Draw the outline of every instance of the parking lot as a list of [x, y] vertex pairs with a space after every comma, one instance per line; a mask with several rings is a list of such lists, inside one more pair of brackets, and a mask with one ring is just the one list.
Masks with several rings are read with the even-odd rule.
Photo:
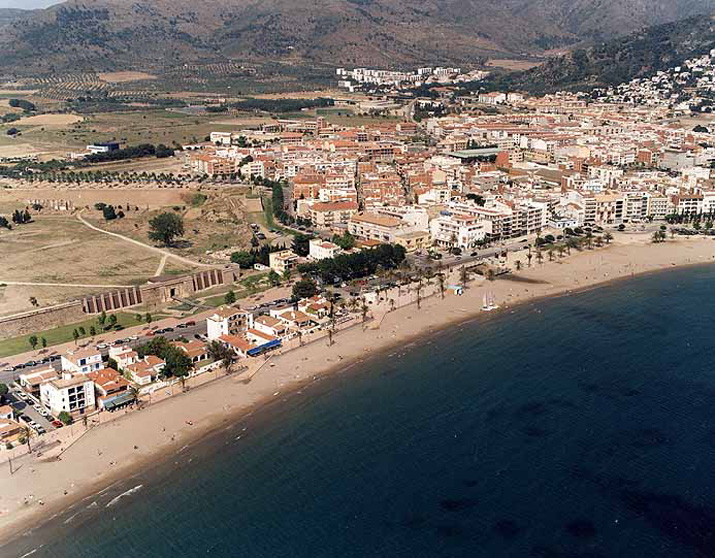
[[21, 388], [14, 386], [8, 394], [9, 403], [20, 417], [20, 421], [28, 425], [38, 434], [42, 434], [50, 431], [56, 428], [52, 423], [55, 418], [42, 406], [38, 400], [29, 394], [25, 393]]

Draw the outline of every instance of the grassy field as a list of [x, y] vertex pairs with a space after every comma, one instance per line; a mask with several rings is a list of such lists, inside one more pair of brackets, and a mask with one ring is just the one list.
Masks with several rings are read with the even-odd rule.
[[[73, 331], [81, 327], [85, 329], [85, 334], [78, 339], [88, 338], [90, 327], [94, 326], [97, 330], [101, 329], [95, 317], [81, 322], [60, 327], [36, 333], [38, 340], [45, 339], [49, 347], [73, 341]], [[28, 336], [17, 337], [0, 341], [0, 357], [6, 357], [32, 350]], [[117, 324], [125, 328], [137, 325], [141, 323], [136, 320], [134, 314], [124, 313], [116, 313], [117, 319]], [[98, 342], [101, 338], [101, 334], [96, 336]], [[42, 346], [40, 341], [38, 348]]]

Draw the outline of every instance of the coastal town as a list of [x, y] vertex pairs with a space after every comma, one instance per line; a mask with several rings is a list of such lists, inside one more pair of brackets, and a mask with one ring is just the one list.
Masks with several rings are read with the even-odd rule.
[[[701, 125], [685, 127], [676, 119], [703, 109], [703, 101], [713, 89], [713, 52], [670, 72], [594, 95], [563, 93], [534, 98], [516, 92], [457, 93], [459, 68], [423, 68], [412, 74], [368, 70], [338, 71], [338, 77], [381, 87], [384, 97], [367, 101], [364, 109], [390, 118], [364, 125], [334, 125], [324, 117], [293, 119], [277, 118], [257, 127], [210, 133], [204, 142], [184, 145], [174, 153], [185, 171], [202, 180], [250, 184], [270, 206], [272, 226], [251, 224], [252, 249], [225, 253], [221, 283], [228, 286], [245, 273], [268, 273], [271, 285], [293, 288], [289, 294], [257, 306], [236, 299], [232, 292], [197, 325], [196, 317], [163, 329], [146, 326], [136, 335], [105, 342], [79, 342], [60, 353], [42, 349], [36, 359], [6, 366], [3, 378], [9, 379], [11, 404], [3, 406], [2, 444], [14, 454], [31, 448], [32, 438], [98, 414], [136, 405], [138, 401], [175, 383], [222, 367], [227, 371], [237, 362], [268, 357], [292, 340], [323, 334], [332, 336], [338, 326], [374, 317], [371, 306], [385, 300], [394, 308], [397, 302], [383, 294], [404, 284], [418, 304], [426, 281], [439, 283], [441, 293], [461, 294], [473, 277], [490, 279], [578, 249], [607, 246], [617, 234], [641, 235], [658, 243], [677, 234], [712, 234], [715, 214], [715, 131]], [[95, 316], [101, 333], [109, 311], [138, 306], [140, 297], [110, 294], [83, 301], [83, 311]], [[123, 149], [118, 141], [87, 145], [89, 155], [120, 153]], [[410, 97], [406, 90], [430, 83], [441, 85], [430, 89], [431, 97]], [[16, 179], [16, 187], [35, 186], [36, 173]], [[677, 85], [687, 85], [688, 98], [672, 92]], [[333, 99], [336, 108], [356, 101]], [[36, 343], [43, 332], [30, 332]]]
[[[315, 379], [310, 370], [296, 373], [309, 346], [322, 354], [349, 338], [355, 354], [371, 351], [358, 340], [371, 339], [378, 347], [390, 341], [381, 328], [389, 326], [393, 339], [412, 315], [399, 315], [439, 300], [452, 319], [509, 307], [519, 302], [669, 265], [702, 262], [712, 252], [700, 243], [715, 233], [715, 124], [709, 118], [715, 86], [715, 51], [672, 70], [606, 90], [583, 93], [564, 92], [535, 97], [516, 91], [481, 91], [463, 86], [479, 82], [489, 72], [437, 67], [405, 72], [361, 68], [336, 70], [338, 92], [320, 106], [352, 114], [337, 123], [313, 107], [291, 117], [276, 116], [229, 131], [211, 130], [204, 139], [149, 152], [172, 163], [183, 178], [141, 179], [137, 185], [110, 169], [112, 162], [135, 158], [139, 174], [145, 153], [110, 136], [66, 155], [67, 168], [38, 161], [35, 156], [4, 161], [24, 169], [5, 176], [7, 193], [19, 192], [24, 206], [3, 222], [4, 229], [25, 230], [36, 214], [68, 216], [100, 233], [113, 221], [121, 221], [132, 205], [92, 204], [105, 221], [85, 221], [93, 206], [46, 195], [52, 189], [66, 196], [80, 185], [103, 195], [114, 190], [189, 190], [198, 205], [217, 198], [230, 188], [242, 188], [242, 203], [258, 205], [246, 227], [249, 241], [189, 256], [177, 251], [174, 240], [185, 236], [177, 205], [165, 213], [182, 226], [163, 239], [156, 224], [151, 246], [125, 231], [104, 233], [162, 256], [157, 272], [144, 284], [88, 286], [81, 296], [17, 313], [0, 317], [2, 336], [23, 348], [4, 353], [0, 381], [0, 459], [12, 466], [63, 459], [77, 441], [112, 424], [222, 382], [240, 379], [249, 387], [256, 376], [277, 397], [290, 381]], [[681, 253], [656, 261], [633, 254], [653, 254], [664, 243], [678, 243]], [[52, 328], [41, 329], [48, 320], [72, 334], [47, 343]], [[337, 367], [350, 351], [342, 348], [319, 361]], [[168, 259], [188, 267], [164, 274]], [[595, 254], [618, 254], [611, 263], [597, 262]], [[116, 324], [121, 312], [136, 316], [133, 322]], [[288, 368], [279, 384], [272, 375], [281, 365]], [[109, 164], [95, 174], [80, 165]], [[183, 427], [193, 427], [197, 417], [183, 418]], [[231, 404], [208, 403], [215, 413]]]

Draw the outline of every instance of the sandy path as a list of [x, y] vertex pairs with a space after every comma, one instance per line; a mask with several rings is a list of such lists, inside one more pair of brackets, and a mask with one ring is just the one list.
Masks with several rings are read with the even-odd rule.
[[131, 288], [132, 285], [94, 284], [57, 283], [28, 282], [4, 281], [0, 278], [0, 283], [3, 283], [7, 285], [24, 286], [38, 286], [61, 287], [98, 288]]
[[[162, 454], [175, 454], [206, 432], [232, 422], [265, 402], [285, 398], [290, 391], [301, 397], [297, 388], [339, 368], [343, 372], [352, 362], [361, 362], [379, 353], [382, 358], [396, 358], [412, 338], [479, 315], [484, 293], [490, 291], [502, 309], [550, 295], [561, 294], [641, 273], [674, 268], [679, 265], [715, 262], [715, 243], [712, 239], [688, 238], [657, 244], [639, 244], [630, 237], [627, 244], [618, 242], [608, 248], [574, 253], [570, 256], [524, 269], [510, 278], [489, 282], [483, 279], [473, 281], [463, 296], [446, 295], [442, 300], [435, 284], [425, 288], [422, 295], [435, 294], [423, 300], [419, 310], [414, 303], [390, 312], [390, 298], [404, 304], [416, 299], [414, 288], [404, 287], [383, 293], [384, 302], [369, 307], [375, 318], [364, 328], [360, 324], [336, 336], [334, 345], [328, 347], [324, 338], [287, 352], [288, 346], [267, 364], [262, 359], [249, 361], [250, 371], [222, 379], [117, 419], [92, 429], [69, 448], [58, 461], [29, 456], [15, 460], [21, 468], [11, 476], [7, 467], [0, 468], [0, 533], [7, 537], [14, 530], [25, 529], [100, 487], [137, 469], [150, 466]], [[458, 282], [459, 271], [454, 269], [447, 284]], [[403, 347], [390, 353], [380, 352], [394, 346]], [[509, 256], [526, 262], [523, 253]], [[45, 506], [36, 505], [41, 499]]]
[[98, 232], [115, 237], [138, 246], [155, 252], [161, 254], [166, 257], [170, 257], [191, 266], [208, 267], [215, 267], [214, 265], [201, 263], [183, 257], [153, 246], [148, 245], [134, 239], [124, 236], [120, 234], [104, 230], [89, 223], [78, 212], [77, 219], [86, 226], [91, 229]]

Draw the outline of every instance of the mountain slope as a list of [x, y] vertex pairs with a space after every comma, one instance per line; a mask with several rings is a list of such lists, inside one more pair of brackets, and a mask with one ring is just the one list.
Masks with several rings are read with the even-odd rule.
[[682, 21], [647, 28], [627, 36], [585, 49], [577, 49], [562, 57], [554, 58], [542, 65], [525, 71], [495, 76], [484, 84], [488, 89], [519, 90], [537, 94], [562, 90], [586, 90], [623, 83], [635, 78], [650, 76], [658, 71], [673, 67], [690, 58], [707, 53], [715, 47], [715, 16], [695, 16]]
[[471, 64], [479, 61], [480, 57], [531, 54], [588, 40], [627, 32], [644, 25], [669, 21], [709, 9], [713, 0], [293, 0], [165, 0], [72, 0], [45, 10], [37, 10], [0, 28], [0, 69], [22, 73], [122, 69], [155, 69], [190, 62], [285, 60], [311, 64], [391, 66], [437, 63]]

